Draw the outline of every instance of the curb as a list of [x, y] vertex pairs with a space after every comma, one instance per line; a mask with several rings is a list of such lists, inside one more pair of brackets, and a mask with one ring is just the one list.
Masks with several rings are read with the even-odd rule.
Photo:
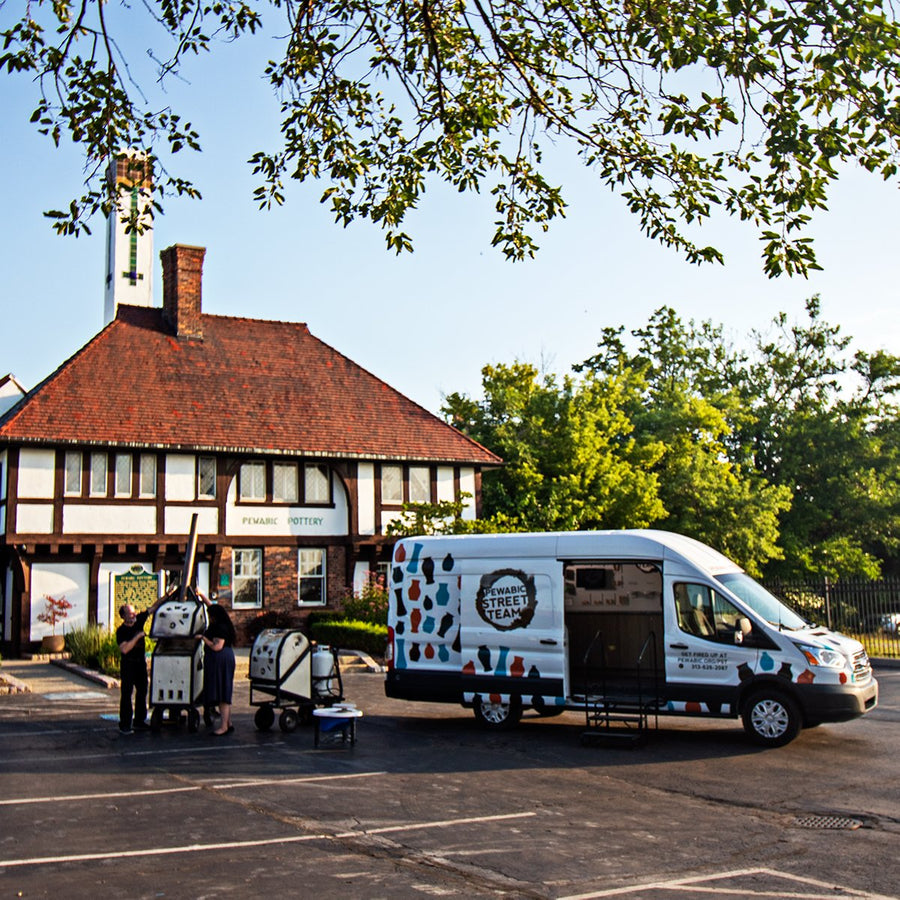
[[55, 658], [50, 660], [51, 664], [77, 675], [85, 679], [108, 689], [118, 689], [120, 686], [120, 680], [103, 674], [68, 661], [68, 659]]
[[0, 695], [5, 695], [31, 692], [31, 687], [25, 682], [10, 675], [0, 674]]
[[356, 657], [368, 672], [378, 674], [382, 674], [388, 671], [386, 667], [375, 662], [374, 659], [364, 652], [356, 650], [340, 650], [340, 656], [347, 656]]

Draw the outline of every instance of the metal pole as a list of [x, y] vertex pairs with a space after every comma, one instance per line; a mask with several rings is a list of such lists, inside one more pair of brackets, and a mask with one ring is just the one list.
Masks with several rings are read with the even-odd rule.
[[198, 514], [194, 513], [192, 517], [190, 534], [186, 550], [179, 591], [179, 601], [184, 601], [186, 596], [187, 589], [190, 585], [192, 580], [195, 564], [197, 541], [197, 532]]

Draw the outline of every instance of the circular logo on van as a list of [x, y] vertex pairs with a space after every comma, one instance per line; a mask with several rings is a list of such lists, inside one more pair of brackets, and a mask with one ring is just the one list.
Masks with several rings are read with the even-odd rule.
[[482, 576], [476, 599], [476, 608], [481, 618], [494, 628], [504, 631], [527, 627], [533, 619], [536, 607], [536, 596], [534, 578], [519, 570], [503, 569]]

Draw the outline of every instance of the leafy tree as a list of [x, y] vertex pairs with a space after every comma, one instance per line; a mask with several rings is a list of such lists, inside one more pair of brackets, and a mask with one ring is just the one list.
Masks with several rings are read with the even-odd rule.
[[812, 213], [825, 208], [828, 190], [844, 163], [857, 163], [888, 180], [896, 177], [900, 112], [900, 33], [892, 6], [873, 0], [847, 0], [797, 4], [786, 0], [614, 0], [606, 4], [585, 0], [326, 0], [320, 4], [302, 0], [148, 0], [113, 17], [109, 3], [91, 0], [32, 0], [14, 14], [6, 0], [0, 66], [37, 84], [33, 123], [56, 143], [69, 137], [84, 148], [87, 178], [84, 195], [51, 214], [59, 231], [78, 234], [94, 212], [111, 209], [117, 198], [102, 176], [108, 162], [135, 147], [156, 160], [158, 192], [195, 192], [190, 183], [167, 171], [173, 153], [200, 145], [192, 125], [136, 81], [125, 52], [127, 35], [141, 33], [163, 81], [179, 76], [188, 59], [210, 50], [216, 40], [240, 39], [267, 24], [284, 39], [265, 72], [281, 104], [281, 144], [252, 156], [261, 206], [283, 203], [285, 179], [321, 179], [337, 222], [366, 218], [384, 227], [388, 246], [399, 251], [412, 247], [403, 219], [419, 203], [429, 178], [440, 178], [462, 191], [490, 190], [498, 214], [493, 243], [514, 260], [535, 252], [534, 235], [565, 211], [564, 191], [550, 180], [543, 155], [547, 143], [576, 155], [627, 204], [648, 236], [676, 249], [692, 262], [722, 260], [719, 250], [695, 242], [692, 229], [719, 210], [748, 222], [759, 232], [767, 274], [804, 272], [817, 266], [805, 229]]
[[627, 354], [620, 330], [606, 329], [599, 353], [575, 369], [599, 372], [627, 372], [640, 390], [634, 393], [627, 414], [634, 423], [637, 440], [656, 443], [665, 449], [652, 469], [658, 480], [659, 496], [666, 511], [656, 520], [665, 528], [692, 536], [721, 550], [757, 575], [768, 560], [782, 556], [778, 544], [780, 515], [790, 506], [790, 492], [761, 478], [752, 467], [742, 465], [731, 456], [735, 420], [744, 416], [736, 391], [722, 380], [720, 373], [724, 364], [735, 365], [742, 359], [724, 343], [721, 330], [706, 322], [702, 326], [684, 325], [671, 307], [657, 310], [646, 327], [632, 332], [639, 344], [635, 353]]
[[882, 560], [896, 560], [900, 546], [900, 465], [896, 395], [900, 385], [900, 359], [884, 352], [849, 354], [850, 339], [841, 335], [840, 328], [821, 321], [819, 299], [813, 296], [807, 303], [807, 322], [790, 324], [784, 315], [777, 317], [773, 336], [757, 334], [754, 359], [730, 376], [740, 392], [742, 405], [749, 413], [738, 430], [738, 439], [762, 476], [791, 490], [792, 506], [782, 519], [782, 545], [786, 554], [784, 563], [770, 567], [773, 573], [786, 576], [806, 574], [878, 576]]
[[663, 449], [651, 443], [641, 446], [633, 439], [633, 426], [624, 412], [624, 400], [631, 388], [626, 381], [615, 378], [565, 378], [560, 386], [552, 376], [539, 377], [536, 367], [518, 362], [511, 365], [487, 366], [482, 370], [484, 399], [479, 402], [455, 393], [446, 398], [442, 413], [457, 427], [501, 456], [506, 464], [500, 470], [484, 473], [482, 491], [483, 506], [487, 522], [476, 525], [481, 530], [557, 530], [638, 526], [648, 524], [662, 514], [655, 477], [649, 470]]

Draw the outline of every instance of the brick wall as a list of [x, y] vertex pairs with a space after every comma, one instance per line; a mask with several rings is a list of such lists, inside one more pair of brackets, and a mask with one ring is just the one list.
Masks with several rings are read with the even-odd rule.
[[[263, 548], [263, 595], [261, 609], [230, 609], [230, 601], [226, 604], [236, 628], [239, 646], [249, 646], [253, 639], [254, 625], [260, 616], [265, 616], [269, 627], [302, 627], [310, 611], [325, 609], [339, 609], [343, 598], [350, 589], [346, 582], [347, 549], [343, 546], [331, 546], [327, 548], [326, 565], [326, 586], [327, 602], [325, 607], [297, 607], [297, 581], [298, 547], [278, 547]], [[223, 550], [219, 572], [232, 576], [232, 549], [226, 546]]]

